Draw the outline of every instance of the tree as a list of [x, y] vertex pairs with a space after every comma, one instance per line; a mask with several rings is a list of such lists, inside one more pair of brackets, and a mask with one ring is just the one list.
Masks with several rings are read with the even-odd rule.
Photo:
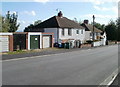
[[29, 26], [25, 27], [24, 32], [32, 31], [34, 27], [35, 26], [41, 23], [43, 21], [40, 20], [38, 20], [33, 23], [35, 24], [30, 24]]
[[9, 10], [4, 18], [3, 16], [2, 19], [2, 32], [15, 32], [18, 28], [20, 25], [21, 24], [17, 24], [17, 21], [18, 15], [14, 13], [12, 14], [11, 15]]
[[34, 22], [34, 25], [37, 25], [41, 23], [43, 21], [40, 20], [38, 20]]
[[115, 22], [111, 20], [109, 24], [105, 27], [105, 30], [107, 35], [107, 39], [110, 40], [117, 40], [117, 28]]
[[0, 33], [2, 30], [2, 16], [0, 14]]
[[117, 32], [117, 40], [120, 41], [120, 17], [116, 20]]
[[[105, 31], [105, 25], [103, 23], [102, 25], [99, 23], [95, 22], [94, 25], [94, 26], [102, 31]], [[90, 23], [93, 24], [93, 23], [94, 22]]]
[[75, 18], [72, 20], [80, 25], [82, 24], [81, 20], [79, 18], [79, 22], [77, 18]]
[[5, 19], [5, 17], [2, 17], [2, 32], [8, 32], [10, 28], [10, 24], [8, 19]]

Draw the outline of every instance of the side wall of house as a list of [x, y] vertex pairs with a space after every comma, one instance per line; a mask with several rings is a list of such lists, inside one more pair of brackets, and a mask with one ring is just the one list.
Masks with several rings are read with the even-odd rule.
[[[92, 40], [93, 38], [93, 33], [90, 31], [85, 31], [85, 40]], [[95, 40], [100, 39], [97, 37], [100, 37], [100, 33], [95, 32], [94, 34], [94, 38]]]
[[[72, 34], [70, 35], [68, 35], [68, 28], [65, 28], [64, 33], [64, 35], [62, 35], [62, 29], [60, 27], [59, 32], [59, 39], [64, 40], [65, 39], [69, 39], [80, 40], [83, 44], [85, 37], [85, 29], [73, 29], [71, 30]], [[77, 30], [79, 30], [79, 34], [77, 34]], [[83, 33], [80, 32], [84, 31], [83, 32]]]
[[60, 28], [44, 28], [44, 33], [50, 33], [50, 32], [54, 33], [53, 42], [53, 43], [57, 42], [57, 40], [58, 34], [56, 33], [58, 33], [57, 30], [58, 29]]
[[90, 31], [85, 31], [85, 40], [90, 40], [91, 38], [90, 33], [92, 32]]

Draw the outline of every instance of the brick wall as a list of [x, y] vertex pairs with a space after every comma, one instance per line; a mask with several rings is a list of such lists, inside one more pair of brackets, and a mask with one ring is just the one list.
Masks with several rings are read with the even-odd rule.
[[13, 35], [9, 35], [9, 51], [13, 51]]

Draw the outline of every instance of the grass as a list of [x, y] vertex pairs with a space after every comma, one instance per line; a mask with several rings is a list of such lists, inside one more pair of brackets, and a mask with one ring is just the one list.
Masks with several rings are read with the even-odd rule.
[[26, 53], [28, 51], [22, 50], [18, 50], [16, 51], [8, 52], [5, 54], [17, 54]]
[[7, 54], [11, 55], [18, 54], [28, 53], [37, 52], [48, 51], [46, 50], [54, 51], [55, 50], [56, 51], [61, 49], [63, 48], [58, 48], [52, 47], [54, 48], [48, 48], [40, 49], [28, 50], [19, 50], [10, 52], [2, 53], [3, 54], [7, 55]]

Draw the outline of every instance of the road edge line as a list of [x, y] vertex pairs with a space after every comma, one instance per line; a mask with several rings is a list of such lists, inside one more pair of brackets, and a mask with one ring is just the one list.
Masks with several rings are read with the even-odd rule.
[[117, 76], [119, 72], [119, 68], [117, 68], [114, 72], [101, 83], [98, 87], [104, 87], [102, 86], [109, 87], [111, 85]]

